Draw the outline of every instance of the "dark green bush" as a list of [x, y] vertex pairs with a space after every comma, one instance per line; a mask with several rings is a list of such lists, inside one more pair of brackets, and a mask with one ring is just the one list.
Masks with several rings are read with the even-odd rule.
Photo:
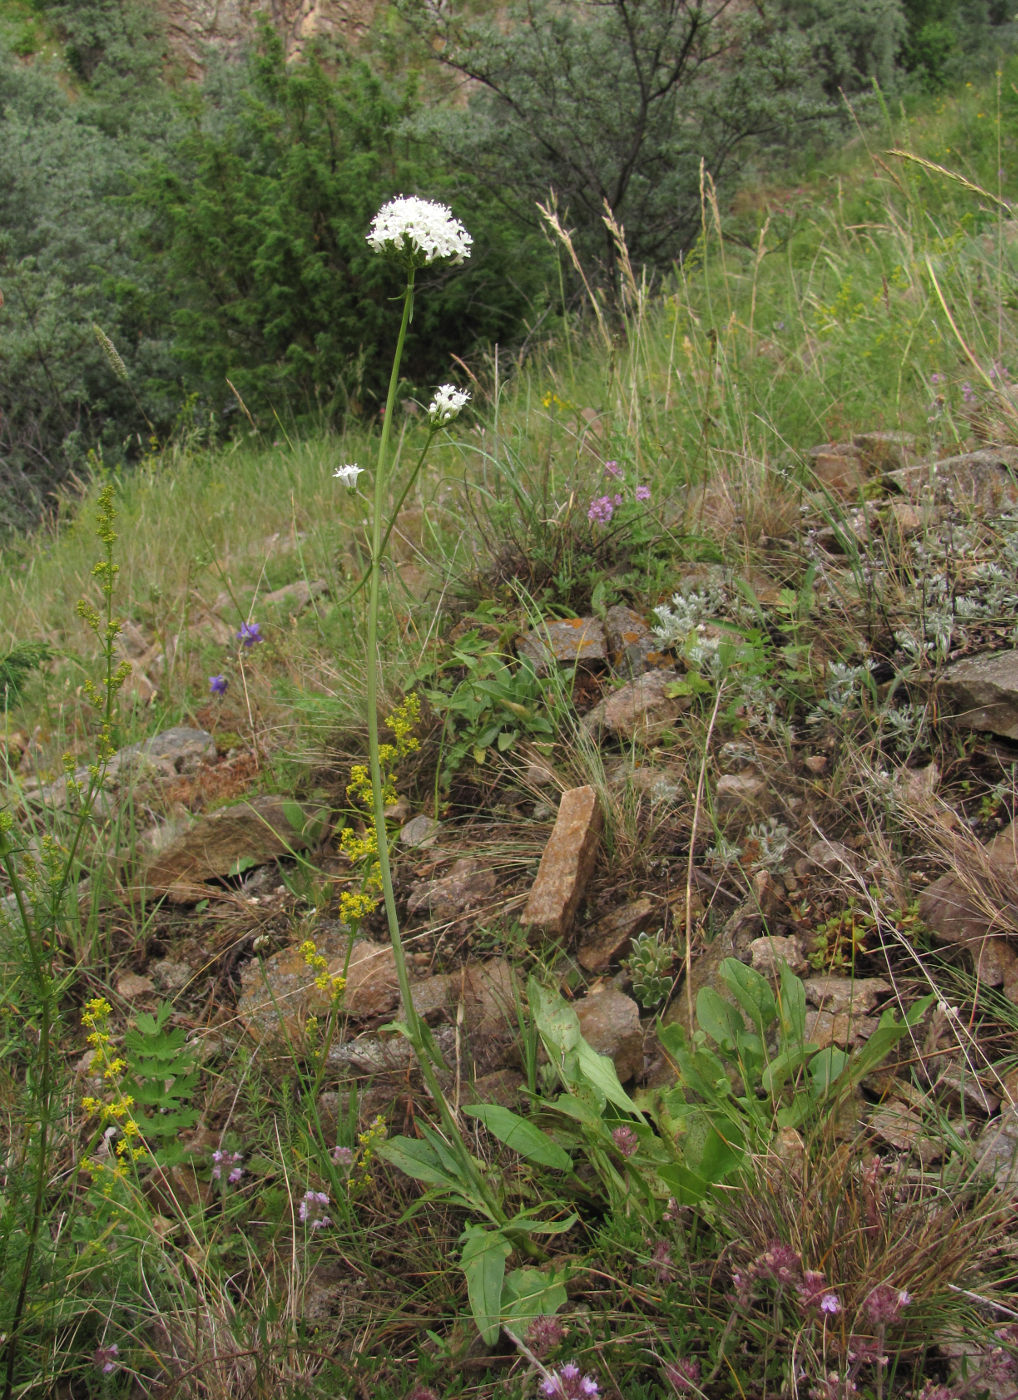
[[515, 336], [528, 303], [541, 286], [541, 252], [522, 258], [518, 237], [488, 212], [484, 199], [453, 185], [432, 153], [400, 131], [414, 104], [411, 91], [396, 89], [342, 51], [287, 65], [279, 38], [265, 27], [258, 50], [243, 67], [220, 67], [200, 92], [187, 95], [188, 129], [168, 155], [150, 167], [135, 197], [148, 279], [168, 289], [159, 314], [174, 328], [174, 345], [188, 382], [216, 414], [233, 410], [228, 377], [252, 413], [268, 422], [270, 413], [334, 424], [350, 409], [370, 410], [382, 396], [391, 358], [398, 276], [365, 242], [371, 219], [384, 200], [401, 193], [455, 199], [455, 211], [474, 235], [473, 255], [465, 270], [428, 274], [448, 284], [441, 297], [420, 296], [406, 351], [405, 372], [414, 385], [426, 386], [453, 373], [447, 350], [466, 356], [477, 343]]

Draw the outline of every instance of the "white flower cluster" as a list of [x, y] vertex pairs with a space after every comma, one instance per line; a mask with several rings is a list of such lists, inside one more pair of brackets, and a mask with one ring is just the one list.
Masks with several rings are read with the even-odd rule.
[[423, 267], [443, 257], [459, 263], [469, 256], [472, 238], [446, 205], [414, 197], [401, 196], [386, 203], [375, 216], [367, 240], [375, 251], [396, 254], [410, 267]]
[[347, 464], [339, 467], [333, 474], [338, 479], [351, 490], [355, 488], [359, 475], [365, 470], [354, 464]]
[[449, 384], [442, 384], [437, 390], [428, 410], [430, 421], [436, 427], [449, 423], [460, 413], [470, 399], [469, 391], [459, 390]]

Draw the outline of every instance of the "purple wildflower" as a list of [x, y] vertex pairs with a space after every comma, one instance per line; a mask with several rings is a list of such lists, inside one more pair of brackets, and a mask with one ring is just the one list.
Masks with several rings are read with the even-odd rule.
[[885, 1325], [895, 1320], [902, 1309], [912, 1303], [912, 1297], [907, 1291], [894, 1289], [890, 1284], [884, 1283], [872, 1289], [865, 1301], [865, 1308], [870, 1321], [877, 1326]]
[[212, 1178], [216, 1180], [222, 1179], [223, 1171], [227, 1170], [226, 1181], [232, 1185], [237, 1184], [244, 1175], [244, 1168], [240, 1165], [242, 1158], [242, 1154], [238, 1152], [225, 1152], [218, 1149], [212, 1153], [213, 1163], [211, 1174]]
[[260, 631], [260, 625], [255, 622], [244, 622], [236, 635], [238, 639], [247, 650], [255, 645], [264, 641]]
[[930, 380], [931, 384], [937, 384], [943, 381], [944, 376], [938, 372], [931, 373]]
[[610, 522], [614, 511], [614, 506], [611, 498], [607, 495], [592, 500], [588, 510], [588, 519], [592, 522], [606, 524]]
[[649, 500], [651, 493], [649, 486], [642, 484], [635, 487], [634, 496], [637, 501]]
[[977, 396], [970, 383], [967, 381], [962, 384], [962, 399], [965, 404], [973, 404], [976, 400]]
[[622, 476], [622, 470], [616, 460], [607, 460], [604, 465], [604, 469], [607, 474], [614, 478], [618, 478]]
[[612, 1138], [616, 1148], [624, 1157], [631, 1157], [636, 1153], [639, 1144], [637, 1136], [633, 1128], [628, 1125], [622, 1125], [612, 1130]]
[[218, 695], [222, 695], [226, 693], [228, 686], [227, 678], [221, 674], [209, 677], [209, 686], [211, 693]]
[[617, 493], [611, 498], [613, 507], [617, 507], [623, 505], [623, 496], [621, 493]]
[[588, 1400], [599, 1395], [597, 1382], [591, 1377], [581, 1374], [578, 1367], [573, 1363], [566, 1363], [556, 1372], [551, 1373], [541, 1384], [540, 1389], [542, 1394], [552, 1400]]
[[331, 1156], [332, 1162], [338, 1166], [349, 1167], [353, 1165], [355, 1157], [355, 1153], [350, 1147], [344, 1146], [336, 1146], [332, 1151]]
[[802, 1273], [802, 1262], [800, 1256], [791, 1246], [774, 1241], [755, 1263], [754, 1268], [758, 1274], [769, 1274], [778, 1284], [795, 1284], [800, 1280]]
[[837, 1296], [833, 1293], [828, 1292], [822, 1295], [817, 1306], [820, 1312], [827, 1316], [833, 1316], [837, 1314], [841, 1311], [841, 1303]]
[[330, 1204], [328, 1195], [323, 1192], [308, 1190], [301, 1201], [298, 1211], [299, 1220], [307, 1225], [313, 1232], [327, 1227], [332, 1224], [330, 1216], [320, 1213], [322, 1209]]
[[553, 1315], [541, 1315], [532, 1320], [526, 1332], [526, 1343], [539, 1359], [547, 1355], [563, 1342], [565, 1335], [565, 1330], [560, 1320]]
[[93, 1354], [93, 1363], [102, 1373], [107, 1375], [112, 1373], [116, 1367], [119, 1354], [119, 1348], [115, 1342], [107, 1346], [99, 1346]]
[[677, 1361], [665, 1364], [664, 1370], [666, 1378], [678, 1395], [686, 1394], [698, 1386], [701, 1378], [701, 1365], [698, 1360], [679, 1358]]
[[655, 1276], [660, 1284], [666, 1285], [674, 1280], [675, 1276], [672, 1257], [668, 1243], [661, 1239], [654, 1247], [651, 1257], [651, 1266]]

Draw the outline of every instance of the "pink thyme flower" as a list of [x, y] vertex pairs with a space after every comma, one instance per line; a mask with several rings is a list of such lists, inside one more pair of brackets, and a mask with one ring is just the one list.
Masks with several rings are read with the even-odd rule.
[[244, 1174], [244, 1169], [240, 1164], [242, 1160], [242, 1154], [238, 1152], [225, 1152], [221, 1150], [217, 1150], [212, 1153], [213, 1164], [211, 1175], [214, 1180], [222, 1179], [224, 1168], [227, 1172], [226, 1179], [228, 1184], [235, 1185], [240, 1181]]
[[606, 524], [610, 522], [614, 511], [614, 505], [611, 498], [606, 495], [591, 501], [587, 514], [590, 521], [595, 523]]
[[550, 1400], [591, 1400], [599, 1395], [597, 1382], [591, 1377], [581, 1374], [578, 1367], [573, 1363], [566, 1363], [556, 1372], [552, 1372], [541, 1384], [540, 1389], [542, 1394]]
[[119, 1353], [119, 1347], [115, 1342], [107, 1346], [99, 1346], [93, 1354], [93, 1364], [104, 1374], [110, 1374], [115, 1370]]
[[562, 1343], [565, 1337], [565, 1330], [560, 1320], [556, 1316], [542, 1315], [532, 1319], [526, 1333], [526, 1341], [531, 1350], [541, 1359]]
[[639, 1143], [635, 1131], [629, 1125], [621, 1125], [612, 1131], [613, 1141], [618, 1151], [625, 1157], [631, 1157], [636, 1153]]
[[872, 1289], [865, 1301], [865, 1306], [868, 1317], [873, 1324], [879, 1326], [885, 1325], [897, 1319], [901, 1310], [912, 1302], [912, 1297], [907, 1291], [895, 1289], [890, 1284], [884, 1283]]
[[323, 1229], [332, 1224], [331, 1218], [323, 1213], [323, 1208], [330, 1204], [328, 1195], [323, 1192], [310, 1190], [305, 1193], [298, 1210], [299, 1220], [307, 1225], [310, 1230], [315, 1231]]
[[701, 1378], [701, 1364], [699, 1360], [680, 1358], [674, 1362], [664, 1364], [665, 1376], [677, 1394], [682, 1395], [686, 1394], [698, 1386]]

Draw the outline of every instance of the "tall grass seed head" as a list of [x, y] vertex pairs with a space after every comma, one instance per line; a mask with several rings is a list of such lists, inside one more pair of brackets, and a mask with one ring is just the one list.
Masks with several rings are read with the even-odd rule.
[[374, 218], [366, 240], [375, 251], [396, 257], [409, 269], [427, 266], [440, 259], [449, 258], [455, 263], [462, 263], [470, 254], [472, 238], [446, 205], [414, 197], [399, 196], [383, 205]]

